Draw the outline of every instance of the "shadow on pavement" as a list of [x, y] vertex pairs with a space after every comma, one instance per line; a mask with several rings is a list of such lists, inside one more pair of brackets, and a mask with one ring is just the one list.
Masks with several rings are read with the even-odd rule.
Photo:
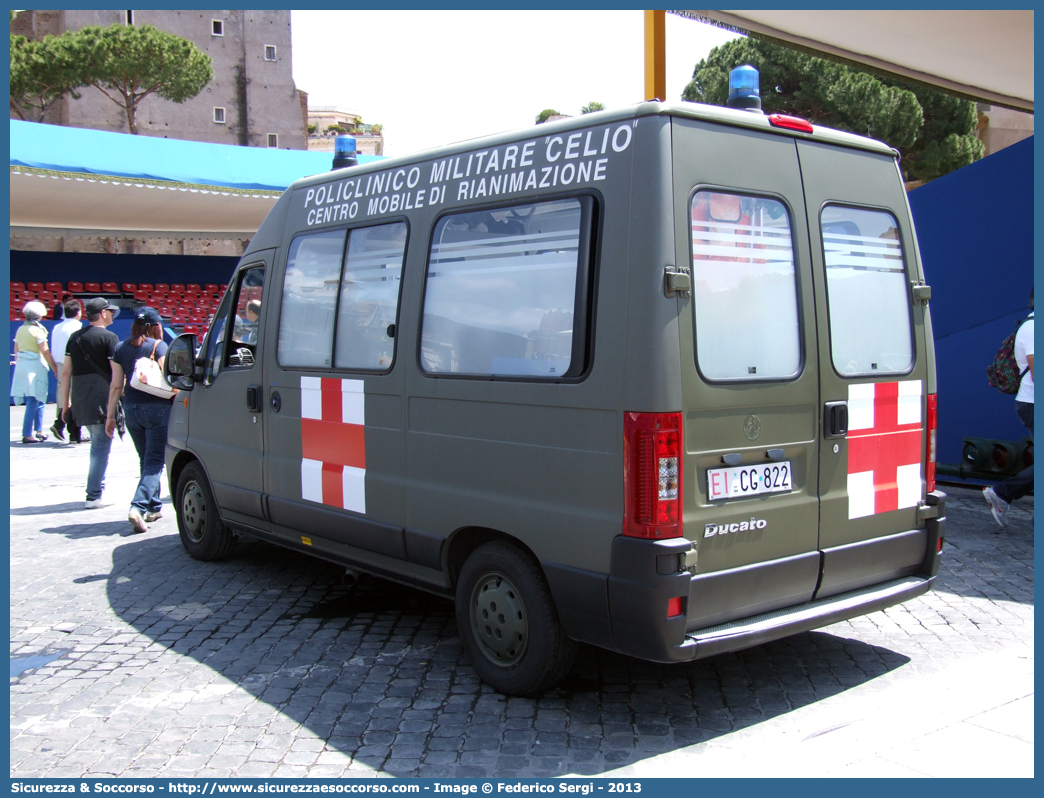
[[[204, 664], [362, 764], [393, 774], [427, 777], [594, 774], [749, 727], [857, 686], [908, 663], [908, 658], [887, 649], [823, 633], [807, 633], [753, 649], [687, 664], [659, 665], [584, 646], [576, 666], [563, 685], [536, 699], [505, 698], [481, 683], [461, 652], [451, 601], [367, 575], [347, 585], [339, 567], [257, 541], [241, 542], [230, 560], [205, 564], [188, 558], [176, 535], [146, 537], [115, 547], [107, 587], [108, 600], [119, 617], [156, 642]], [[81, 581], [105, 578], [105, 574], [80, 576]]]
[[102, 521], [96, 522], [88, 521], [78, 524], [73, 524], [55, 527], [42, 528], [40, 531], [45, 534], [60, 534], [72, 539], [81, 539], [105, 536], [117, 536], [131, 538], [135, 536], [130, 525], [125, 519], [115, 521]]
[[83, 499], [78, 501], [56, 504], [15, 508], [11, 508], [10, 515], [17, 516], [44, 515], [48, 514], [68, 512], [85, 511]]

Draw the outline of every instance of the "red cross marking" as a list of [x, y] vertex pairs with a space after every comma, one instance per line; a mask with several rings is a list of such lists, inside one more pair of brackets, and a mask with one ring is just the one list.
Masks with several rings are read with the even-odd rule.
[[898, 509], [897, 467], [921, 463], [922, 426], [920, 422], [898, 425], [898, 381], [875, 384], [874, 411], [874, 425], [871, 429], [854, 430], [848, 433], [848, 474], [872, 471], [874, 483], [875, 514]]

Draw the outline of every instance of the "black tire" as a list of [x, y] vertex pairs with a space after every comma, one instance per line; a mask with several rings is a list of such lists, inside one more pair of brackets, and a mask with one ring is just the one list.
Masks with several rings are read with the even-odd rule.
[[538, 694], [558, 683], [571, 669], [577, 654], [578, 644], [566, 635], [560, 623], [549, 588], [537, 563], [519, 547], [505, 542], [495, 541], [483, 545], [472, 553], [461, 570], [456, 587], [456, 620], [463, 643], [480, 678], [503, 694], [515, 696], [529, 696]]
[[185, 466], [179, 477], [174, 499], [179, 536], [184, 547], [191, 557], [198, 560], [211, 561], [226, 557], [232, 550], [235, 540], [231, 530], [222, 523], [214, 496], [202, 467], [194, 462]]

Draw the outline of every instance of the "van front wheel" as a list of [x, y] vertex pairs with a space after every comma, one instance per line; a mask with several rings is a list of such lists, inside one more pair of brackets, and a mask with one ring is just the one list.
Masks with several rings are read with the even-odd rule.
[[194, 462], [185, 466], [179, 477], [175, 499], [177, 523], [182, 544], [191, 557], [205, 561], [217, 560], [228, 555], [234, 544], [232, 531], [221, 522], [217, 505], [208, 481], [201, 467]]
[[458, 579], [456, 591], [456, 617], [459, 630], [474, 667], [482, 679], [500, 692], [509, 695], [535, 695], [551, 687], [566, 675], [575, 661], [578, 645], [566, 635], [559, 621], [550, 591], [539, 567], [525, 552], [512, 544], [496, 541], [480, 546], [466, 561]]

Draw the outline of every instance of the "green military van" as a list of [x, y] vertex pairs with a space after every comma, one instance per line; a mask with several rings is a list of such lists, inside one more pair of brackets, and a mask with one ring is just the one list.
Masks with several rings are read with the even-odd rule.
[[166, 463], [182, 543], [197, 560], [221, 559], [241, 533], [455, 599], [459, 631], [479, 676], [505, 694], [534, 694], [567, 674], [580, 641], [657, 662], [680, 662], [737, 650], [884, 608], [928, 591], [936, 575], [943, 537], [945, 495], [935, 490], [935, 370], [928, 296], [896, 154], [882, 143], [783, 116], [730, 108], [649, 102], [302, 179], [289, 188], [253, 237], [202, 343], [185, 334], [172, 344], [165, 369], [179, 392], [170, 421]]

